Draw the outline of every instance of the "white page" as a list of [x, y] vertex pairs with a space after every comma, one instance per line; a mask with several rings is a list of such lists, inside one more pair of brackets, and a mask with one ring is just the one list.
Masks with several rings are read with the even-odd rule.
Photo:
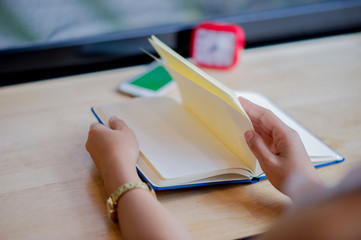
[[[109, 118], [112, 114], [124, 120], [135, 133], [139, 142], [141, 151], [164, 178], [180, 178], [180, 177], [231, 168], [246, 168], [236, 157], [203, 126], [195, 119], [182, 107], [172, 99], [165, 97], [159, 98], [142, 98], [111, 104], [105, 104], [95, 109], [103, 118]], [[105, 123], [108, 120], [104, 119]]]
[[340, 160], [343, 158], [333, 150], [322, 141], [316, 137], [308, 131], [301, 125], [280, 109], [280, 108], [267, 98], [257, 93], [251, 92], [237, 92], [237, 95], [245, 98], [255, 103], [260, 106], [261, 106], [270, 110], [284, 122], [290, 127], [297, 131], [304, 145], [309, 156], [313, 162], [321, 162], [333, 160]]

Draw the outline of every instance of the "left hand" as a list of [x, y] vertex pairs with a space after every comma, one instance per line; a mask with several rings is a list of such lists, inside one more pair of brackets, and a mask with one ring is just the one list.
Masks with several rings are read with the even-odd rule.
[[125, 122], [115, 117], [111, 117], [109, 120], [109, 128], [99, 123], [95, 123], [90, 126], [86, 147], [97, 167], [104, 181], [105, 188], [108, 194], [110, 194], [116, 190], [120, 185], [130, 181], [140, 181], [138, 174], [137, 174], [135, 165], [139, 155], [139, 145], [134, 133], [125, 123]]

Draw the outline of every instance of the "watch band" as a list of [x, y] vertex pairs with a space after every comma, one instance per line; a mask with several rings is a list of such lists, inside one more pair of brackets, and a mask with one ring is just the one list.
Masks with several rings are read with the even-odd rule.
[[129, 191], [130, 190], [138, 188], [146, 190], [151, 192], [153, 196], [157, 197], [156, 196], [154, 190], [150, 185], [143, 182], [127, 182], [119, 187], [116, 191], [111, 194], [107, 200], [107, 204], [108, 216], [112, 221], [116, 223], [117, 221], [117, 209], [118, 201], [122, 195]]

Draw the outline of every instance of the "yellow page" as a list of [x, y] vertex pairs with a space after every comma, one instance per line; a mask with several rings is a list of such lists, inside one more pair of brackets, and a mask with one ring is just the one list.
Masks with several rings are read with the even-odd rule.
[[246, 143], [244, 136], [245, 131], [253, 129], [252, 125], [248, 118], [244, 117], [241, 113], [227, 102], [205, 89], [195, 83], [168, 66], [164, 64], [164, 66], [177, 83], [181, 93], [184, 107], [216, 136], [220, 141], [224, 143], [235, 156], [239, 159], [254, 173], [256, 173], [256, 167], [257, 163], [256, 159]]
[[166, 61], [169, 66], [186, 77], [224, 100], [241, 112], [244, 116], [248, 117], [243, 108], [239, 102], [235, 93], [226, 86], [221, 83], [208, 74], [203, 71], [185, 59], [154, 36], [151, 36], [150, 42], [155, 49], [162, 58]]
[[[177, 54], [161, 42], [153, 37], [150, 41], [161, 57], [168, 63], [163, 65], [177, 83], [181, 93], [184, 107], [189, 111], [221, 141], [228, 147], [233, 154], [234, 154], [255, 174], [257, 166], [256, 159], [250, 150], [244, 138], [244, 132], [253, 128], [253, 127], [248, 117], [244, 112], [234, 92], [233, 94], [223, 91], [224, 89], [216, 86], [222, 85], [214, 79], [211, 81], [194, 70], [199, 69]], [[234, 102], [231, 97], [233, 95], [236, 100]]]

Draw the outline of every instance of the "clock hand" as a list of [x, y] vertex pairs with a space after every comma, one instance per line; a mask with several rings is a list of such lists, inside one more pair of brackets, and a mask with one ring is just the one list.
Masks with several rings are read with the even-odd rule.
[[215, 52], [217, 51], [217, 45], [212, 45], [212, 48], [211, 46], [210, 51], [214, 53]]

